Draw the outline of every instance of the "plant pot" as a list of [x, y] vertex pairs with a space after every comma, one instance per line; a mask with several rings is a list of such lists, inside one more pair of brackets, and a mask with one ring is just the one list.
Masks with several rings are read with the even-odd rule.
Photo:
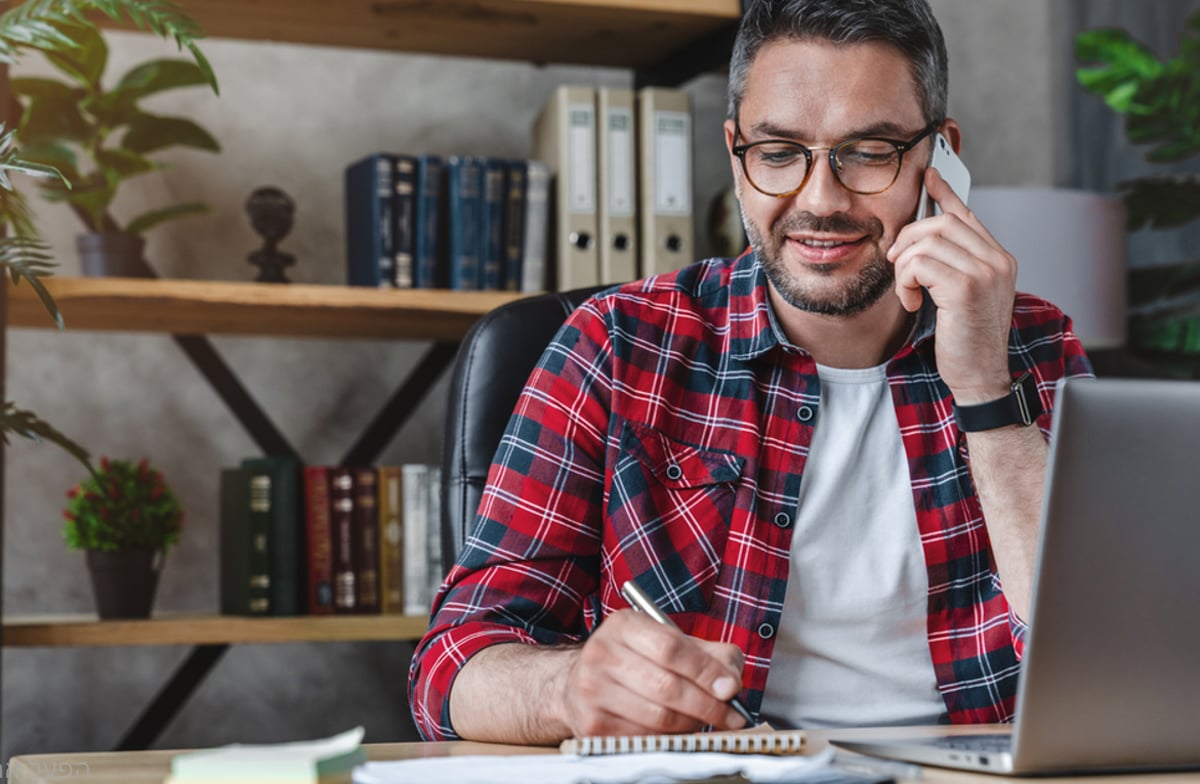
[[141, 236], [121, 233], [88, 233], [76, 236], [76, 245], [80, 258], [82, 275], [87, 276], [100, 277], [104, 276], [127, 277], [152, 277], [143, 258], [144, 240]]
[[103, 619], [132, 618], [149, 618], [163, 560], [162, 551], [153, 549], [132, 549], [130, 550], [106, 551], [88, 550], [85, 554], [99, 617]]

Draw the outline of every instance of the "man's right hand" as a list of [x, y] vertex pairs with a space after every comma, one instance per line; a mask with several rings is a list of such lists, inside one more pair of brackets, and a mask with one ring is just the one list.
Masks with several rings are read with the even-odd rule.
[[745, 655], [733, 644], [704, 641], [687, 635], [632, 610], [622, 610], [608, 616], [576, 652], [560, 683], [565, 722], [574, 736], [676, 733], [695, 731], [708, 724], [717, 729], [739, 729], [746, 722], [727, 702], [740, 691]]

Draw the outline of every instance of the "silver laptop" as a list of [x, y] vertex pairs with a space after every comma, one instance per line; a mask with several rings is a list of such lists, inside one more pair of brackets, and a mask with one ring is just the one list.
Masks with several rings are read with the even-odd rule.
[[1007, 774], [1046, 774], [1074, 772], [1200, 768], [1200, 382], [1071, 379], [1060, 385], [1054, 413], [1031, 622], [1019, 683], [1014, 726], [1004, 735], [942, 737], [930, 739], [831, 740], [838, 746], [862, 753], [925, 764]]

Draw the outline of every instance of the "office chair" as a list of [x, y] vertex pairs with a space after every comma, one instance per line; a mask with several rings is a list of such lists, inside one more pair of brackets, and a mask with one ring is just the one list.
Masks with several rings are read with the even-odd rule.
[[539, 295], [506, 303], [483, 316], [469, 331], [458, 350], [451, 378], [442, 463], [441, 508], [441, 556], [444, 575], [453, 564], [474, 521], [492, 459], [523, 387], [543, 351], [569, 314], [589, 296], [608, 287], [602, 286]]

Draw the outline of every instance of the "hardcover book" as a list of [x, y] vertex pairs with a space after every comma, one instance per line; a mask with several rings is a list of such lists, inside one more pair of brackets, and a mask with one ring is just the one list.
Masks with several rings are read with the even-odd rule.
[[416, 159], [411, 156], [397, 155], [392, 157], [394, 165], [393, 176], [394, 186], [393, 201], [391, 213], [392, 223], [391, 233], [394, 276], [393, 285], [402, 288], [412, 288], [415, 283], [414, 246], [415, 234], [414, 227], [415, 215]]
[[220, 471], [220, 581], [220, 612], [231, 615], [268, 615], [270, 610], [269, 580], [270, 566], [268, 549], [269, 533], [267, 512], [261, 507], [269, 506], [269, 478], [265, 482], [260, 478], [255, 489], [253, 513], [251, 505], [251, 476], [244, 468], [227, 468]]
[[395, 614], [404, 613], [403, 539], [404, 535], [401, 493], [402, 474], [400, 466], [381, 466], [377, 468], [379, 489], [378, 498], [379, 518], [380, 588], [381, 612]]
[[352, 472], [348, 468], [336, 467], [330, 469], [331, 534], [334, 565], [334, 608], [336, 613], [354, 613], [357, 604], [356, 569], [354, 560], [353, 523], [354, 499], [354, 480]]
[[305, 603], [304, 580], [306, 565], [300, 521], [300, 462], [293, 456], [268, 456], [243, 460], [242, 465], [250, 474], [251, 501], [252, 514], [265, 514], [269, 530], [270, 586], [271, 616], [292, 616], [301, 614]]
[[329, 467], [311, 465], [304, 467], [305, 519], [308, 569], [307, 589], [307, 612], [312, 615], [330, 614], [334, 611], [333, 590], [333, 556], [329, 476]]
[[376, 153], [359, 160], [347, 167], [344, 174], [345, 225], [347, 261], [347, 283], [352, 286], [391, 287], [395, 285], [395, 262], [393, 254], [392, 219], [395, 167], [394, 156], [383, 153]]
[[376, 469], [369, 467], [354, 469], [354, 494], [353, 527], [355, 552], [354, 558], [357, 569], [357, 611], [364, 614], [377, 613], [380, 607], [379, 592], [379, 552], [378, 483]]
[[442, 243], [442, 223], [443, 163], [440, 157], [432, 155], [422, 155], [417, 158], [416, 170], [414, 216], [414, 286], [421, 288], [435, 288], [444, 286], [439, 254], [445, 249]]
[[480, 234], [483, 205], [483, 172], [481, 159], [467, 156], [452, 156], [446, 160], [446, 176], [447, 260], [450, 288], [457, 290], [475, 290], [479, 288], [481, 272], [480, 266], [483, 243]]
[[507, 202], [507, 162], [499, 159], [486, 159], [483, 164], [483, 199], [480, 213], [481, 265], [480, 288], [484, 290], [502, 290], [503, 280], [505, 254], [505, 209]]

